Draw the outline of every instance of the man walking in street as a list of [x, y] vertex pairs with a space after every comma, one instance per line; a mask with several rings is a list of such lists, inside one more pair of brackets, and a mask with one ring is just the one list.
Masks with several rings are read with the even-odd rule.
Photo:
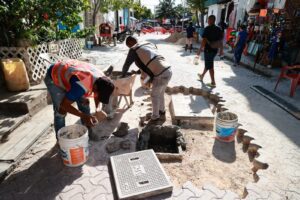
[[[97, 109], [100, 102], [105, 104], [109, 104], [109, 99], [114, 90], [114, 85], [110, 79], [106, 77], [103, 73], [94, 66], [88, 63], [82, 62], [75, 60], [59, 61], [49, 67], [44, 81], [53, 102], [54, 116], [54, 125], [56, 136], [57, 138], [58, 131], [65, 126], [65, 117], [67, 113], [70, 113], [81, 118], [82, 123], [88, 127], [94, 126], [97, 121], [96, 117], [90, 114], [89, 100], [86, 98], [93, 94], [96, 108]], [[89, 130], [89, 137], [93, 140], [99, 140], [99, 137]], [[73, 106], [73, 102], [77, 102], [78, 110]]]
[[138, 22], [136, 25], [136, 30], [139, 37], [142, 29], [142, 22]]
[[211, 83], [206, 85], [212, 87], [216, 87], [216, 84], [214, 76], [214, 59], [218, 52], [218, 49], [220, 49], [220, 56], [224, 55], [223, 54], [223, 33], [221, 29], [217, 26], [215, 24], [215, 19], [216, 19], [214, 15], [210, 15], [208, 18], [208, 25], [204, 30], [202, 37], [201, 47], [197, 53], [198, 57], [202, 51], [204, 53], [205, 67], [202, 74], [197, 74], [202, 82], [205, 75], [206, 74], [208, 70], [211, 78]]
[[237, 39], [235, 44], [234, 55], [234, 66], [235, 66], [239, 65], [243, 51], [246, 45], [248, 34], [246, 30], [246, 26], [242, 25], [239, 28], [238, 38]]
[[186, 52], [189, 47], [190, 50], [190, 54], [192, 51], [193, 37], [195, 30], [194, 26], [193, 28], [193, 24], [194, 23], [190, 22], [188, 28], [186, 30], [187, 37], [186, 39], [186, 43], [185, 50]]
[[167, 86], [171, 78], [172, 74], [170, 67], [170, 65], [166, 62], [164, 57], [160, 55], [157, 51], [157, 47], [153, 44], [149, 43], [140, 44], [134, 36], [128, 36], [126, 40], [126, 44], [130, 49], [122, 70], [124, 76], [125, 76], [130, 67], [133, 62], [135, 62], [136, 66], [147, 75], [145, 82], [149, 81], [152, 82], [152, 91], [151, 95], [152, 105], [152, 111], [151, 122], [155, 122], [161, 119], [165, 119], [165, 107], [164, 94]]

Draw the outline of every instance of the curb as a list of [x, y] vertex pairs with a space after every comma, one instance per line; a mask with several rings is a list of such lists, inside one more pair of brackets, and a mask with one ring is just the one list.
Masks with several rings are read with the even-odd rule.
[[[252, 71], [267, 77], [277, 77], [277, 75], [271, 70], [257, 63], [254, 69], [253, 65], [254, 67], [254, 62], [244, 62], [246, 61], [242, 58], [240, 63], [245, 67], [252, 70]], [[227, 53], [229, 52], [224, 52], [224, 55], [227, 60], [233, 61], [233, 54]]]

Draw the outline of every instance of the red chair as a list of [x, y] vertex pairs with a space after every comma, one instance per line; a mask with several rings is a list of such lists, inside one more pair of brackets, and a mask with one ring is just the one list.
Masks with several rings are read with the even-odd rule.
[[[291, 80], [290, 95], [292, 97], [293, 97], [296, 90], [297, 85], [300, 85], [300, 72], [294, 71], [292, 70], [299, 69], [300, 71], [300, 65], [297, 65], [293, 66], [286, 66], [281, 69], [281, 72], [278, 78], [277, 82], [275, 86], [274, 91], [276, 91], [276, 89], [279, 83], [282, 78], [287, 78]], [[292, 71], [289, 73], [287, 73], [289, 69], [290, 70]]]

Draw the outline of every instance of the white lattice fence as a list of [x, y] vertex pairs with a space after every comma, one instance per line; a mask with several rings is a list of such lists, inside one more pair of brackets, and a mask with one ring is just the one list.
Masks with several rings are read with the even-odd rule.
[[42, 53], [47, 53], [48, 51], [48, 45], [46, 44], [42, 44], [35, 47], [31, 47], [27, 48], [27, 52], [29, 59], [29, 67], [30, 65], [28, 72], [31, 82], [38, 83], [40, 83], [43, 79], [45, 76], [48, 66], [46, 66], [43, 60], [39, 55]]
[[[45, 76], [48, 66], [44, 63], [42, 59], [39, 55], [42, 53], [48, 53], [48, 44], [43, 44], [32, 47], [0, 47], [0, 59], [5, 58], [16, 58], [16, 57], [20, 58], [24, 61], [31, 84], [37, 84], [41, 82]], [[59, 45], [59, 51], [58, 55], [62, 57], [68, 57], [74, 59], [80, 58], [82, 54], [82, 47], [84, 43], [82, 39], [71, 39], [67, 40], [62, 40], [57, 42]]]
[[62, 40], [58, 42], [59, 46], [59, 56], [64, 57], [68, 57], [74, 59], [76, 59], [82, 56], [82, 47], [80, 39], [71, 39], [67, 40]]

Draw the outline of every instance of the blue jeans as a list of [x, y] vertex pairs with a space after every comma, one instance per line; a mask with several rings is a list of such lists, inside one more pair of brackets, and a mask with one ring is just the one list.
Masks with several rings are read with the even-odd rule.
[[244, 46], [238, 46], [235, 48], [234, 55], [234, 62], [235, 64], [239, 64], [241, 59], [244, 48]]
[[[60, 129], [65, 126], [65, 116], [67, 115], [61, 114], [59, 112], [60, 105], [64, 97], [65, 97], [66, 91], [59, 87], [55, 85], [51, 77], [49, 72], [48, 71], [44, 80], [45, 83], [52, 100], [54, 113], [54, 127], [56, 135], [56, 139], [57, 138], [57, 134]], [[90, 114], [90, 109], [89, 104], [83, 103], [87, 101], [85, 101], [84, 97], [83, 97], [77, 101], [76, 102], [79, 110], [84, 113], [86, 114]]]

